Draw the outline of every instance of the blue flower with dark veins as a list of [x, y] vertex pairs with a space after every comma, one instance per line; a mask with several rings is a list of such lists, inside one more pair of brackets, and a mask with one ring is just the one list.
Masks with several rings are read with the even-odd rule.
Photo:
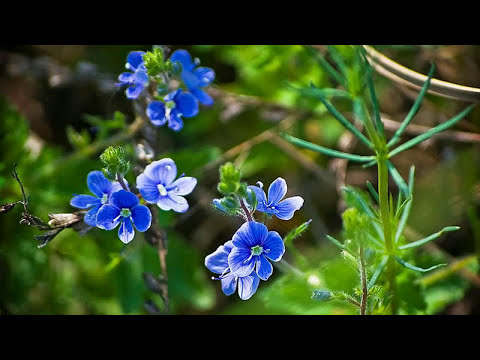
[[195, 97], [189, 92], [184, 92], [181, 88], [166, 95], [164, 98], [165, 103], [157, 100], [151, 101], [147, 107], [146, 113], [152, 123], [156, 126], [163, 126], [168, 120], [168, 127], [175, 131], [180, 131], [183, 127], [183, 122], [182, 117], [190, 118], [196, 116], [199, 111], [198, 103]]
[[216, 251], [205, 258], [205, 266], [214, 273], [220, 275], [219, 277], [213, 277], [214, 280], [221, 280], [222, 291], [228, 296], [234, 294], [238, 287], [238, 295], [243, 300], [249, 300], [257, 290], [260, 281], [255, 272], [243, 277], [234, 276], [231, 272], [228, 263], [228, 256], [234, 247], [232, 241], [228, 241], [223, 245], [218, 247]]
[[146, 53], [141, 51], [134, 51], [129, 53], [127, 57], [127, 62], [125, 66], [127, 70], [131, 70], [133, 72], [125, 72], [119, 75], [118, 80], [120, 81], [115, 85], [120, 86], [127, 85], [126, 94], [127, 99], [137, 99], [142, 92], [149, 81], [149, 77], [142, 56]]
[[139, 200], [136, 195], [128, 191], [122, 189], [111, 196], [109, 203], [101, 207], [97, 215], [97, 226], [102, 229], [107, 230], [112, 230], [120, 224], [118, 235], [121, 241], [126, 244], [130, 242], [134, 237], [135, 233], [133, 225], [140, 232], [144, 232], [150, 229], [152, 217], [151, 213], [147, 206], [139, 204]]
[[170, 60], [174, 62], [178, 61], [182, 66], [182, 70], [180, 76], [189, 90], [198, 100], [202, 105], [212, 105], [214, 101], [202, 88], [208, 86], [215, 78], [215, 73], [213, 69], [206, 67], [196, 67], [200, 64], [197, 58], [193, 63], [188, 51], [181, 49], [182, 50], [177, 50], [171, 55]]
[[268, 231], [267, 227], [262, 223], [250, 221], [243, 224], [234, 235], [232, 239], [233, 248], [228, 256], [228, 262], [229, 268], [232, 274], [239, 277], [247, 276], [255, 272], [261, 280], [267, 280], [273, 274], [273, 267], [270, 261], [279, 262], [285, 252], [285, 246], [283, 240], [277, 232], [273, 231]]
[[172, 210], [176, 212], [183, 213], [187, 211], [189, 207], [187, 200], [183, 196], [190, 194], [194, 189], [197, 183], [196, 178], [182, 176], [176, 180], [177, 172], [177, 167], [173, 160], [169, 158], [165, 158], [154, 162], [146, 166], [144, 172], [137, 177], [136, 182], [137, 187], [145, 200], [149, 203], [156, 203], [159, 208], [165, 211]]
[[122, 189], [121, 185], [117, 182], [112, 182], [107, 179], [101, 171], [91, 171], [87, 177], [87, 185], [89, 189], [95, 196], [89, 195], [78, 195], [72, 198], [70, 202], [71, 206], [81, 209], [91, 209], [84, 215], [84, 222], [91, 226], [96, 226], [97, 224], [96, 220], [97, 214], [101, 207], [109, 202], [112, 194]]
[[281, 201], [285, 196], [287, 192], [287, 185], [285, 180], [279, 177], [271, 184], [268, 190], [268, 200], [263, 188], [263, 184], [260, 182], [256, 183], [260, 186], [249, 186], [248, 188], [255, 192], [257, 199], [257, 210], [268, 214], [272, 214], [283, 220], [290, 220], [293, 216], [295, 211], [300, 209], [304, 205], [304, 200], [302, 197], [298, 196], [291, 197]]

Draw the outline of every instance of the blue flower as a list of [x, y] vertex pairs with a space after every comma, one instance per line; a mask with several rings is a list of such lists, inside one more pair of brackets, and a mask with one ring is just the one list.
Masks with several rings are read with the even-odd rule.
[[282, 220], [290, 220], [293, 216], [295, 211], [300, 209], [304, 203], [304, 199], [299, 196], [291, 197], [281, 201], [287, 193], [287, 185], [285, 180], [279, 177], [271, 184], [268, 190], [268, 201], [264, 191], [263, 190], [263, 184], [259, 182], [259, 186], [249, 186], [248, 188], [255, 192], [257, 199], [257, 210], [269, 214], [273, 214]]
[[277, 232], [268, 230], [264, 224], [253, 221], [250, 221], [243, 224], [234, 235], [232, 239], [233, 248], [228, 256], [228, 263], [231, 273], [236, 276], [241, 277], [247, 276], [255, 272], [261, 280], [267, 280], [273, 274], [273, 267], [269, 260], [276, 262], [281, 260], [285, 251], [284, 241]]
[[97, 226], [102, 229], [107, 230], [112, 230], [120, 224], [118, 235], [120, 239], [123, 243], [128, 243], [134, 238], [135, 232], [133, 226], [140, 232], [144, 232], [150, 229], [152, 217], [151, 213], [147, 206], [139, 204], [139, 200], [137, 196], [130, 192], [122, 189], [111, 196], [109, 203], [102, 206], [97, 215]]
[[97, 226], [96, 220], [97, 214], [100, 208], [109, 201], [112, 194], [122, 189], [121, 185], [117, 182], [112, 182], [107, 179], [101, 171], [91, 171], [87, 177], [87, 185], [89, 189], [96, 196], [88, 195], [79, 195], [72, 198], [70, 202], [71, 206], [82, 209], [91, 209], [84, 215], [84, 220], [89, 226]]
[[201, 89], [209, 85], [215, 79], [215, 73], [213, 69], [205, 67], [197, 67], [199, 61], [193, 62], [188, 51], [182, 49], [176, 51], [171, 55], [170, 60], [173, 62], [179, 61], [182, 65], [182, 71], [180, 75], [183, 81], [192, 94], [196, 97], [201, 104], [206, 105], [212, 105], [214, 101], [206, 92]]
[[181, 177], [176, 180], [177, 172], [177, 166], [171, 158], [166, 158], [161, 160], [155, 161], [145, 167], [144, 172], [137, 177], [136, 182], [137, 187], [145, 200], [149, 203], [155, 203], [163, 210], [167, 211], [172, 210], [176, 212], [183, 213], [187, 211], [189, 207], [187, 200], [183, 196], [190, 194], [197, 184], [197, 180], [192, 177]]
[[239, 297], [243, 300], [249, 300], [257, 290], [260, 281], [256, 273], [253, 273], [244, 277], [239, 277], [232, 274], [228, 264], [228, 256], [234, 247], [232, 241], [228, 241], [223, 245], [219, 247], [216, 251], [205, 258], [205, 266], [214, 273], [221, 276], [212, 279], [217, 280], [221, 280], [222, 291], [228, 296], [233, 294], [238, 289]]
[[187, 118], [196, 116], [198, 114], [199, 110], [198, 102], [193, 95], [187, 92], [183, 92], [181, 88], [170, 93], [164, 97], [165, 103], [157, 100], [151, 101], [147, 107], [147, 115], [155, 126], [163, 126], [168, 120], [168, 127], [177, 132], [183, 128], [183, 123], [182, 116]]
[[149, 77], [145, 66], [142, 57], [145, 52], [139, 51], [134, 51], [129, 53], [127, 57], [127, 62], [125, 66], [127, 70], [131, 70], [133, 72], [125, 72], [119, 75], [118, 80], [121, 82], [116, 84], [117, 86], [128, 85], [128, 87], [126, 90], [126, 95], [128, 99], [137, 99], [149, 81]]

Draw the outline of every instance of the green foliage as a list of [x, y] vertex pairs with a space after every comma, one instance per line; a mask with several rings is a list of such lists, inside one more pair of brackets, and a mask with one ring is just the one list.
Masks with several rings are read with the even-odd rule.
[[166, 72], [171, 72], [173, 69], [173, 63], [169, 60], [164, 59], [163, 51], [160, 47], [156, 47], [151, 51], [147, 51], [143, 56], [144, 63], [147, 70], [147, 74], [152, 77], [160, 76]]

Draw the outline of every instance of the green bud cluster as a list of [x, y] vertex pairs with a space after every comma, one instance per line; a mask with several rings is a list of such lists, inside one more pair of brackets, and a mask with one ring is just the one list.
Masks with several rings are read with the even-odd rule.
[[153, 52], [147, 51], [143, 56], [144, 63], [147, 70], [147, 74], [152, 77], [158, 76], [166, 72], [173, 72], [173, 63], [169, 60], [165, 61], [162, 49], [160, 48], [154, 48]]
[[125, 152], [124, 148], [120, 146], [116, 147], [110, 146], [100, 155], [100, 159], [104, 167], [102, 171], [107, 178], [112, 181], [116, 179], [116, 174], [124, 174], [129, 172], [131, 167], [130, 162], [125, 159]]
[[220, 181], [216, 189], [224, 196], [222, 199], [216, 199], [217, 202], [216, 207], [230, 215], [237, 215], [242, 212], [240, 200], [244, 201], [255, 210], [257, 204], [257, 199], [255, 194], [252, 190], [248, 189], [248, 185], [246, 182], [242, 182], [242, 174], [240, 170], [236, 168], [234, 164], [229, 162], [220, 167], [219, 174], [220, 172]]

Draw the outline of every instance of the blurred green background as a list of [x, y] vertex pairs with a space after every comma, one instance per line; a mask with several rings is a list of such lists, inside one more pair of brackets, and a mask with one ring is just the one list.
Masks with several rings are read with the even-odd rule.
[[[344, 164], [319, 154], [293, 147], [268, 130], [283, 129], [311, 142], [334, 148], [345, 146], [351, 152], [361, 153], [365, 149], [354, 143], [350, 149], [342, 126], [318, 102], [301, 97], [286, 84], [306, 86], [312, 81], [319, 87], [336, 87], [302, 45], [168, 45], [171, 51], [182, 48], [201, 59], [202, 65], [215, 69], [216, 77], [211, 92], [216, 101], [212, 107], [202, 109], [197, 117], [185, 120], [185, 128], [177, 134], [164, 127], [158, 129], [157, 139], [167, 155], [176, 161], [179, 171], [198, 178], [200, 184], [188, 198], [190, 209], [186, 214], [160, 213], [160, 221], [168, 233], [168, 258], [169, 290], [173, 314], [355, 314], [354, 306], [337, 302], [319, 303], [311, 299], [312, 291], [322, 287], [341, 290], [351, 289], [357, 281], [355, 270], [346, 267], [337, 250], [325, 240], [325, 234], [337, 235], [342, 228], [341, 213], [345, 202], [336, 189], [345, 183], [365, 190], [366, 179], [376, 185], [376, 168], [364, 169], [354, 164]], [[133, 106], [115, 86], [116, 78], [124, 69], [126, 55], [133, 50], [151, 50], [151, 45], [23, 45], [0, 47], [0, 204], [22, 199], [20, 189], [10, 175], [14, 162], [29, 196], [31, 212], [47, 221], [49, 213], [69, 213], [72, 194], [87, 193], [86, 176], [89, 171], [100, 169], [99, 152], [82, 155], [96, 141], [106, 141], [133, 120]], [[41, 250], [33, 237], [39, 231], [18, 223], [22, 209], [17, 205], [11, 212], [0, 215], [0, 314], [147, 314], [146, 300], [161, 306], [157, 295], [149, 291], [144, 282], [144, 273], [159, 274], [160, 268], [156, 250], [148, 245], [140, 234], [125, 248], [115, 233], [93, 229], [83, 236], [68, 228]], [[417, 264], [438, 260], [460, 265], [437, 278], [432, 275], [406, 275], [399, 283], [409, 313], [430, 314], [480, 314], [480, 296], [477, 257], [480, 253], [479, 184], [480, 111], [476, 108], [470, 117], [460, 122], [448, 136], [431, 140], [398, 156], [393, 162], [405, 179], [412, 164], [416, 166], [416, 187], [408, 231], [414, 237], [429, 234], [449, 225], [460, 225], [462, 230], [444, 236], [433, 246], [418, 253]], [[284, 256], [291, 263], [304, 261], [306, 270], [302, 278], [276, 268], [271, 279], [262, 283], [252, 299], [244, 302], [235, 295], [226, 297], [203, 264], [205, 256], [230, 239], [242, 221], [225, 217], [211, 207], [211, 200], [217, 196], [218, 166], [229, 160], [234, 161], [250, 184], [260, 181], [267, 185], [279, 176], [287, 180], [290, 195], [300, 195], [306, 200], [303, 208], [288, 222], [272, 220], [268, 228], [284, 235], [295, 226], [313, 218], [311, 227]], [[376, 48], [405, 66], [425, 74], [433, 60], [437, 67], [435, 78], [480, 88], [480, 47], [475, 45], [383, 45]], [[375, 83], [381, 109], [393, 126], [405, 117], [417, 94], [376, 74]], [[428, 95], [413, 124], [431, 127], [446, 120], [464, 108], [465, 103]], [[348, 112], [348, 106], [337, 99], [335, 105]]]

